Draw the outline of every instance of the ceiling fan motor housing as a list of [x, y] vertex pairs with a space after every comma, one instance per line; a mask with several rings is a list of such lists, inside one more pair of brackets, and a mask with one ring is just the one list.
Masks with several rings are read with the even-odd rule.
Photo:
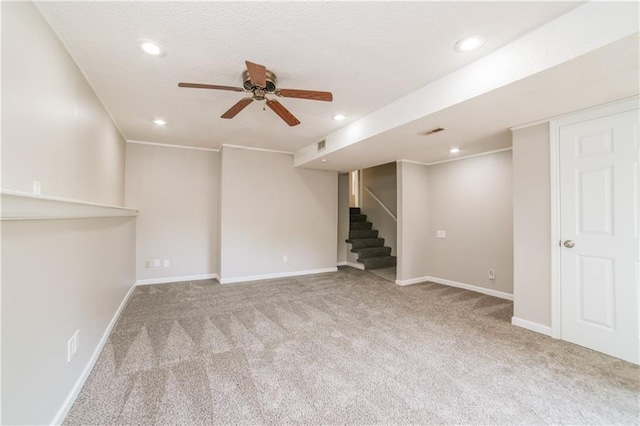
[[[274, 93], [276, 89], [277, 80], [276, 75], [272, 72], [266, 69], [266, 86], [264, 89], [265, 92], [270, 93]], [[247, 69], [242, 74], [243, 86], [245, 89], [251, 91], [256, 87], [251, 81]]]

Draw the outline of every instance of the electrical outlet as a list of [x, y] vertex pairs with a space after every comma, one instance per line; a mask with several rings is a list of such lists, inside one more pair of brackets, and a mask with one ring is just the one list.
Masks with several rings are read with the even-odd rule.
[[488, 272], [488, 278], [491, 280], [495, 280], [496, 278], [496, 271], [492, 269], [491, 268]]
[[68, 349], [67, 356], [67, 362], [69, 363], [71, 360], [73, 356], [74, 352], [73, 353], [74, 340], [74, 336], [73, 336], [68, 340], [67, 347], [67, 351]]
[[76, 330], [76, 331], [68, 341], [67, 346], [67, 362], [71, 362], [71, 361], [77, 352], [79, 348], [79, 330]]
[[164, 262], [164, 267], [169, 267], [170, 265], [170, 261], [167, 259], [165, 259]]
[[146, 269], [147, 268], [150, 268], [150, 263], [149, 261], [145, 261], [144, 265]]
[[41, 182], [39, 181], [33, 181], [33, 193], [37, 195], [41, 194]]
[[159, 267], [160, 265], [160, 259], [154, 259], [154, 267]]
[[74, 349], [74, 357], [77, 352], [78, 352], [80, 344], [79, 337], [79, 330], [76, 330], [75, 334], [74, 332], [74, 340], [75, 344]]
[[283, 263], [287, 263], [288, 261], [288, 257], [287, 255], [283, 255]]

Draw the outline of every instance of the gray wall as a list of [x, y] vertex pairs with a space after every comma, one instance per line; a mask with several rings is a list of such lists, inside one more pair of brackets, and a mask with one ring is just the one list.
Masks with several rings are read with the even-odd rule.
[[362, 212], [368, 216], [368, 220], [373, 223], [373, 229], [379, 230], [379, 237], [385, 239], [385, 246], [391, 247], [393, 256], [397, 254], [397, 221], [392, 218], [384, 209], [363, 187], [367, 188], [397, 217], [397, 177], [396, 164], [395, 162], [361, 170], [361, 177], [363, 189], [361, 195], [361, 204]]
[[[431, 277], [449, 280], [508, 293], [513, 292], [512, 217], [512, 170], [511, 151], [492, 154], [428, 166], [404, 162], [398, 162], [398, 280], [410, 280]], [[496, 269], [496, 281], [488, 280], [488, 269]], [[446, 230], [446, 239], [436, 239], [436, 230]]]
[[[136, 256], [137, 280], [212, 274], [217, 273], [218, 227], [219, 156], [218, 152], [128, 143], [126, 165], [126, 205], [140, 210], [137, 221]], [[160, 259], [160, 267], [153, 267], [153, 259]], [[170, 267], [163, 267], [164, 258], [170, 261]], [[150, 261], [151, 268], [145, 268], [145, 261]]]
[[[51, 422], [85, 367], [118, 307], [135, 280], [135, 218], [111, 218], [106, 219], [12, 221], [2, 223], [2, 383], [2, 424], [45, 424]], [[2, 187], [31, 193], [33, 180], [41, 181], [43, 194], [122, 206], [124, 199], [124, 174], [125, 152], [124, 142], [94, 93], [58, 39], [32, 3], [2, 2]], [[66, 362], [68, 340], [78, 328], [80, 332], [80, 349], [70, 364]]]
[[432, 261], [428, 255], [429, 225], [429, 189], [428, 170], [427, 166], [398, 161], [397, 167], [398, 221], [397, 246], [398, 258], [396, 280], [406, 280], [429, 276], [429, 266]]
[[[510, 151], [429, 166], [429, 247], [428, 251], [429, 263], [429, 275], [508, 293], [513, 293], [513, 257], [512, 156]], [[446, 239], [435, 239], [437, 229], [446, 231]], [[496, 280], [488, 280], [488, 269], [496, 270]]]
[[551, 327], [551, 261], [550, 164], [549, 123], [543, 123], [538, 125], [513, 131], [513, 204], [514, 234], [514, 317]]
[[[220, 270], [221, 280], [272, 274], [278, 274], [328, 268], [335, 268], [337, 256], [336, 236], [337, 232], [338, 190], [337, 173], [316, 170], [294, 169], [292, 155], [223, 146], [221, 159], [220, 250], [221, 259]], [[283, 255], [288, 256], [288, 262], [283, 262]]]
[[43, 194], [113, 205], [124, 205], [124, 142], [104, 108], [78, 68], [32, 2], [2, 2], [2, 188], [32, 193], [33, 180], [41, 181]]
[[350, 246], [345, 241], [348, 237], [350, 217], [349, 216], [349, 174], [340, 174], [338, 177], [338, 227], [337, 250], [337, 263], [347, 262], [347, 251], [350, 250]]

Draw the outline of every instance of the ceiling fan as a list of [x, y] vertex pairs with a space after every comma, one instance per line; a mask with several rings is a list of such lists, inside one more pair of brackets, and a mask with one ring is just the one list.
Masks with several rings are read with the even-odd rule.
[[332, 93], [330, 92], [289, 89], [281, 89], [277, 87], [277, 79], [275, 74], [271, 71], [267, 70], [265, 66], [246, 61], [245, 62], [247, 69], [242, 73], [243, 87], [226, 86], [180, 82], [178, 87], [210, 89], [243, 92], [251, 92], [251, 96], [243, 98], [222, 115], [221, 118], [229, 119], [233, 118], [246, 107], [254, 101], [265, 101], [267, 106], [271, 109], [283, 120], [290, 126], [294, 126], [300, 124], [299, 120], [277, 100], [268, 98], [267, 95], [274, 95], [280, 97], [324, 101], [332, 102]]

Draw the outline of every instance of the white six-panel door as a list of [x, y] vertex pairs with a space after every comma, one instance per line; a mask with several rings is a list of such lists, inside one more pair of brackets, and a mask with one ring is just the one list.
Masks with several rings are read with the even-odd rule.
[[561, 327], [562, 339], [636, 363], [640, 360], [640, 300], [639, 296], [640, 252], [639, 227], [640, 215], [638, 110], [634, 110], [559, 127], [560, 169], [560, 221], [561, 315]]

